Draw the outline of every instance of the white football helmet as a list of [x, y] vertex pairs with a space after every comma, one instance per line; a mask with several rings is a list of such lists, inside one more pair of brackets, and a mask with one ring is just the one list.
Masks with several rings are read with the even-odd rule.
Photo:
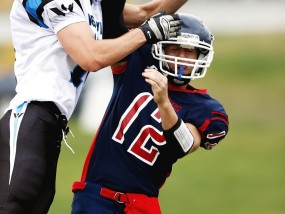
[[[153, 45], [152, 50], [152, 54], [155, 59], [159, 60], [159, 65], [161, 72], [165, 74], [171, 82], [177, 85], [183, 85], [189, 83], [191, 79], [203, 78], [206, 74], [207, 69], [210, 65], [213, 59], [213, 55], [214, 53], [212, 43], [214, 38], [207, 26], [198, 18], [192, 15], [186, 14], [178, 14], [182, 22], [181, 24], [180, 35], [175, 38], [171, 38], [166, 41], [160, 41]], [[196, 59], [185, 58], [167, 55], [165, 53], [164, 49], [167, 44], [172, 44], [179, 45], [183, 48], [187, 48], [192, 49], [194, 48], [198, 50], [198, 58]], [[194, 67], [190, 75], [184, 75], [183, 72], [185, 66], [188, 67]], [[168, 63], [174, 64], [175, 69], [174, 71], [169, 69]]]

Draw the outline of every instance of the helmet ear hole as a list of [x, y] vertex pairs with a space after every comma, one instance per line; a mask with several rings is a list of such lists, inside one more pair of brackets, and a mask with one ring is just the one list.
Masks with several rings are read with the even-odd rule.
[[[212, 43], [214, 38], [212, 34], [208, 28], [200, 19], [195, 16], [188, 14], [179, 13], [179, 16], [182, 22], [181, 23], [180, 35], [175, 38], [171, 38], [166, 41], [160, 41], [153, 45], [152, 54], [155, 59], [159, 60], [160, 71], [169, 76], [174, 77], [168, 79], [176, 79], [179, 83], [183, 84], [186, 83], [180, 80], [187, 80], [188, 82], [193, 79], [201, 78], [205, 76], [207, 69], [210, 65], [212, 61], [214, 53]], [[178, 45], [182, 48], [186, 48], [190, 49], [195, 48], [198, 52], [198, 58], [189, 58], [177, 56], [167, 55], [164, 50], [165, 46], [171, 44]], [[187, 68], [193, 67], [191, 74], [189, 72], [185, 72], [185, 74], [179, 70], [180, 65]], [[172, 71], [170, 70], [169, 65], [176, 70]]]

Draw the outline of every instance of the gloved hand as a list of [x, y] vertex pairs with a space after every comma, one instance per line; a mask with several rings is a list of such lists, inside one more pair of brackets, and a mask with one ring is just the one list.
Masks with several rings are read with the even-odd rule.
[[165, 11], [160, 11], [159, 13], [154, 15], [147, 20], [139, 27], [143, 32], [146, 38], [148, 43], [152, 44], [162, 40], [167, 40], [172, 37], [177, 37], [181, 33], [177, 31], [180, 29], [181, 21], [178, 14], [169, 15], [165, 15]]

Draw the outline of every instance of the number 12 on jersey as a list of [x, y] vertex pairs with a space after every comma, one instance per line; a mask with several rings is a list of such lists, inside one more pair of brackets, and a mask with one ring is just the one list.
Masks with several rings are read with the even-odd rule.
[[[128, 152], [135, 156], [142, 161], [152, 166], [155, 162], [159, 154], [157, 146], [161, 146], [166, 144], [162, 131], [157, 130], [154, 126], [148, 125], [144, 125], [140, 130], [136, 137], [132, 142], [129, 148], [128, 147]], [[124, 135], [128, 130], [140, 113], [144, 108], [153, 98], [151, 94], [147, 92], [138, 94], [129, 107], [125, 111], [120, 120], [117, 128], [112, 138], [115, 141], [123, 145], [124, 139]], [[157, 108], [150, 116], [160, 124], [160, 115]], [[146, 148], [146, 144], [150, 138], [154, 144], [148, 149]]]

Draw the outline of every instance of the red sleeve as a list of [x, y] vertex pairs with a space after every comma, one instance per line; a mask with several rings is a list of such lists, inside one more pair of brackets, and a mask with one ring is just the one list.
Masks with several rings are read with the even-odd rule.
[[126, 71], [127, 67], [127, 64], [129, 63], [125, 62], [115, 67], [111, 67], [113, 74], [120, 74]]

